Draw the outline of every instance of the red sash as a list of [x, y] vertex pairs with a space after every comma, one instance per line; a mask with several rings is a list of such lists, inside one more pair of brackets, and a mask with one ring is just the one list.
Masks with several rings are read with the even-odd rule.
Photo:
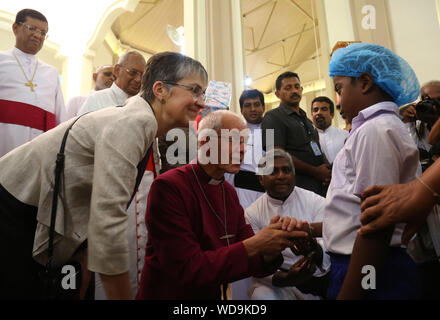
[[56, 115], [50, 112], [44, 110], [38, 107], [28, 104], [19, 102], [4, 100], [0, 100], [0, 123], [7, 123], [12, 124], [21, 125], [44, 131], [48, 131], [56, 126]]
[[157, 177], [157, 173], [155, 168], [153, 152], [152, 152], [149, 157], [146, 169], [146, 171], [152, 171], [154, 174], [155, 179]]

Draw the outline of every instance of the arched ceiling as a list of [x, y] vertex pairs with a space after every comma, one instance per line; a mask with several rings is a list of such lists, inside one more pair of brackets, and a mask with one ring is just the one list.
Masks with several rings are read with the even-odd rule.
[[124, 44], [136, 49], [152, 54], [165, 51], [179, 51], [179, 47], [174, 44], [169, 38], [166, 31], [166, 26], [170, 24], [176, 27], [183, 25], [183, 0], [152, 0], [148, 1], [140, 1], [134, 12], [127, 12], [120, 16], [113, 24], [112, 30], [118, 39]]
[[[306, 61], [316, 56], [316, 44], [319, 48], [319, 38], [317, 24], [317, 20], [315, 19], [316, 28], [314, 30], [313, 20], [312, 0], [240, 0], [242, 8], [243, 37], [246, 74], [254, 80], [252, 87], [267, 93], [272, 91], [276, 77], [283, 72], [289, 70], [294, 71]], [[125, 13], [118, 18], [112, 26], [112, 30], [121, 43], [142, 51], [152, 54], [163, 51], [179, 51], [179, 47], [170, 40], [166, 32], [166, 26], [170, 24], [176, 27], [183, 25], [183, 0], [152, 0], [148, 1], [140, 1], [134, 13]], [[317, 38], [315, 43], [315, 31]]]
[[316, 18], [316, 28], [314, 29], [313, 21], [312, 0], [242, 0], [243, 30], [246, 70], [247, 74], [254, 80], [253, 86], [266, 93], [272, 91], [276, 77], [286, 71], [294, 71], [306, 61], [316, 55], [315, 32], [317, 37], [317, 44], [319, 48], [319, 37]]

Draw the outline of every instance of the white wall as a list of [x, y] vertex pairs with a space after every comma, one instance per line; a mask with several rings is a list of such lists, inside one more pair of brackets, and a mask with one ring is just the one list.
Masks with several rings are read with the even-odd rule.
[[415, 71], [421, 84], [434, 79], [440, 80], [440, 23], [437, 14], [435, 0], [387, 0], [388, 10], [393, 48], [394, 51], [408, 61]]

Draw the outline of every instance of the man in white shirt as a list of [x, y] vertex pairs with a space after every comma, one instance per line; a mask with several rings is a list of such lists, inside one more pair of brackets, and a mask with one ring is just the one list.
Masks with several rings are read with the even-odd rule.
[[93, 79], [95, 83], [94, 91], [84, 95], [75, 96], [68, 101], [66, 105], [67, 113], [67, 120], [77, 116], [80, 109], [84, 103], [87, 99], [93, 92], [105, 89], [110, 88], [113, 83], [115, 79], [114, 72], [114, 67], [111, 65], [104, 65], [99, 67], [98, 67], [95, 73], [93, 73]]
[[[238, 173], [234, 175], [230, 174], [225, 174], [225, 179], [235, 187], [240, 203], [244, 210], [256, 200], [264, 193], [264, 189], [259, 182], [256, 174], [258, 163], [263, 154], [261, 130], [261, 125], [265, 108], [264, 96], [259, 90], [245, 90], [241, 95], [239, 100], [241, 112], [246, 121], [249, 132], [249, 137], [247, 141], [246, 150], [242, 164]], [[247, 291], [251, 283], [251, 279], [247, 278], [236, 282], [231, 283], [231, 295], [233, 300], [241, 300], [248, 299]]]
[[[266, 164], [268, 157], [273, 157], [273, 167], [269, 166], [264, 170], [259, 170], [259, 179], [266, 191], [261, 197], [245, 210], [245, 218], [252, 227], [255, 234], [267, 226], [275, 215], [285, 216], [312, 223], [321, 222], [323, 218], [325, 198], [305, 189], [295, 187], [295, 169], [291, 156], [286, 152], [280, 149], [271, 149], [261, 160], [261, 164]], [[301, 286], [306, 285], [313, 288], [323, 296], [326, 290], [324, 285], [320, 284], [321, 290], [315, 287], [319, 281], [311, 278], [321, 278], [328, 272], [330, 265], [330, 258], [325, 254], [322, 246], [314, 242], [316, 254], [315, 258], [304, 257], [294, 254], [292, 250], [288, 248], [282, 252], [284, 259], [281, 269], [290, 270], [289, 281]], [[303, 293], [295, 286], [276, 287], [272, 283], [280, 282], [279, 273], [265, 278], [254, 278], [249, 293], [252, 299], [259, 300], [287, 300], [319, 299], [317, 295]], [[295, 276], [292, 274], [297, 267]], [[311, 280], [314, 284], [310, 285]]]
[[321, 148], [330, 164], [332, 164], [337, 154], [342, 148], [350, 132], [331, 126], [334, 115], [334, 103], [327, 97], [321, 96], [315, 98], [312, 102], [311, 109], [312, 119], [314, 124], [318, 131]]
[[16, 19], [12, 27], [16, 40], [15, 46], [12, 50], [0, 53], [0, 157], [17, 147], [33, 139], [42, 133], [53, 128], [65, 119], [66, 113], [58, 72], [54, 67], [48, 65], [37, 59], [36, 55], [41, 49], [48, 34], [48, 22], [44, 15], [37, 11], [30, 9], [24, 9], [17, 13]]
[[249, 132], [249, 137], [247, 141], [246, 150], [242, 164], [239, 173], [233, 175], [229, 175], [225, 178], [235, 187], [241, 206], [245, 209], [264, 193], [264, 189], [259, 182], [256, 174], [258, 163], [263, 154], [261, 130], [261, 125], [265, 108], [264, 100], [264, 96], [259, 90], [244, 90], [239, 100], [241, 112], [246, 121]]
[[95, 92], [89, 96], [80, 109], [78, 115], [108, 107], [123, 105], [128, 98], [139, 93], [141, 85], [142, 76], [145, 70], [146, 64], [144, 57], [139, 53], [135, 51], [130, 51], [123, 54], [120, 58], [118, 62], [114, 67], [114, 74], [116, 79], [110, 88], [109, 88]]

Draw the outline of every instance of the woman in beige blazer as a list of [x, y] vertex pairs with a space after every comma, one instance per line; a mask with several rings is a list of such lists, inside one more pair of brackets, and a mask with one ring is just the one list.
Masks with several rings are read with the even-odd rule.
[[[175, 127], [186, 127], [204, 105], [204, 95], [208, 76], [203, 66], [197, 61], [177, 53], [165, 52], [153, 56], [148, 61], [140, 94], [129, 99], [123, 108], [113, 107], [86, 114], [75, 123], [68, 135], [65, 151], [65, 163], [61, 183], [56, 219], [53, 264], [57, 266], [66, 263], [87, 240], [88, 254], [88, 269], [101, 275], [108, 299], [133, 299], [128, 277], [129, 261], [129, 251], [126, 234], [128, 217], [126, 209], [131, 199], [137, 184], [138, 167], [155, 139]], [[0, 251], [3, 257], [0, 266], [0, 298], [41, 298], [41, 281], [38, 273], [47, 262], [47, 251], [54, 178], [55, 161], [65, 132], [75, 119], [71, 119], [31, 141], [13, 150], [0, 159]]]

